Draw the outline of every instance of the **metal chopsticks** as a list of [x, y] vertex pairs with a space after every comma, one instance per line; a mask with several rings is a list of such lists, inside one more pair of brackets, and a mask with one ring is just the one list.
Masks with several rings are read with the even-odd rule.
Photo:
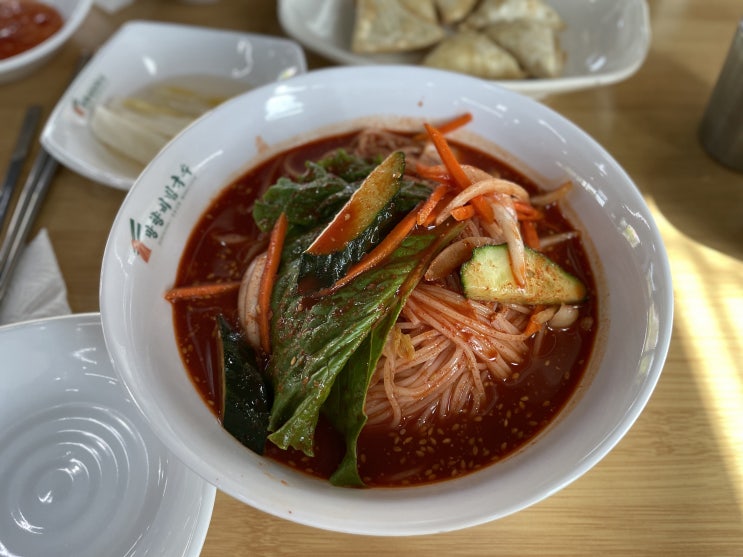
[[[0, 305], [2, 303], [7, 291], [11, 277], [16, 266], [23, 247], [57, 168], [59, 163], [40, 146], [28, 176], [21, 191], [0, 249]], [[6, 177], [13, 186], [4, 186], [0, 196], [0, 217], [4, 218], [13, 188], [19, 176], [29, 150], [31, 139], [34, 135], [36, 124], [29, 124], [32, 130], [28, 131], [26, 120], [35, 118], [37, 122], [40, 115], [40, 108], [32, 106], [29, 110], [33, 115], [27, 114], [16, 149], [13, 154]], [[73, 79], [89, 60], [90, 55], [86, 53], [79, 58], [72, 76]]]
[[20, 195], [8, 227], [0, 252], [0, 303], [1, 305], [8, 288], [11, 276], [17, 264], [20, 253], [29, 233], [58, 165], [56, 160], [47, 153], [44, 149], [40, 148]]
[[9, 165], [0, 190], [0, 224], [4, 223], [6, 215], [8, 209], [20, 175], [31, 148], [33, 138], [41, 116], [41, 107], [38, 105], [33, 105], [27, 109], [15, 147], [13, 151]]

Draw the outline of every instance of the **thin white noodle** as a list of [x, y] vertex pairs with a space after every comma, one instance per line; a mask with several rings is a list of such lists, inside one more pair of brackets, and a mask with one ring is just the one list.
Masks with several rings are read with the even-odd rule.
[[[504, 306], [494, 303], [471, 302], [458, 293], [437, 284], [420, 283], [412, 292], [401, 314], [396, 334], [406, 334], [415, 353], [404, 358], [388, 352], [386, 347], [374, 376], [383, 370], [384, 382], [373, 380], [369, 390], [365, 409], [369, 425], [400, 426], [404, 421], [422, 427], [432, 419], [445, 418], [458, 414], [472, 415], [478, 412], [487, 397], [485, 379], [504, 380], [510, 376], [513, 364], [522, 360], [527, 350], [526, 338], [522, 331], [528, 322], [530, 311], [522, 306]], [[401, 344], [396, 341], [387, 345]]]
[[579, 236], [579, 233], [576, 231], [571, 231], [545, 236], [540, 237], [540, 249], [542, 250], [546, 249], [555, 245]]
[[[525, 330], [532, 315], [532, 307], [468, 301], [459, 292], [460, 285], [454, 273], [450, 273], [436, 282], [417, 286], [405, 304], [370, 382], [365, 408], [369, 424], [398, 426], [404, 423], [424, 428], [434, 419], [444, 419], [460, 413], [471, 415], [479, 411], [487, 396], [487, 384], [510, 378], [514, 365], [522, 361], [528, 348]], [[463, 165], [463, 169], [472, 184], [449, 203], [436, 221], [443, 222], [454, 208], [464, 205], [477, 196], [484, 196], [493, 208], [495, 221], [487, 224], [476, 217], [467, 221], [459, 239], [487, 236], [487, 243], [507, 243], [515, 275], [522, 278], [523, 244], [513, 203], [514, 199], [529, 201], [529, 195], [521, 186], [491, 175], [475, 166]], [[396, 150], [404, 151], [410, 169], [419, 161], [428, 165], [441, 164], [430, 143], [424, 145], [403, 134], [376, 129], [360, 132], [351, 151], [365, 158]], [[567, 183], [557, 189], [531, 199], [532, 205], [546, 205], [559, 200], [570, 189]], [[540, 239], [543, 248], [575, 236], [573, 231]], [[557, 322], [571, 319], [567, 311], [563, 314], [542, 314], [533, 318], [542, 320], [554, 316]], [[241, 300], [243, 322], [250, 306], [246, 292]]]
[[498, 176], [494, 176], [479, 168], [469, 165], [461, 165], [466, 175], [472, 183], [478, 182], [489, 179], [494, 178], [498, 178]]
[[573, 185], [571, 182], [567, 181], [555, 189], [555, 190], [532, 196], [531, 201], [532, 205], [537, 206], [545, 206], [560, 201], [569, 192]]

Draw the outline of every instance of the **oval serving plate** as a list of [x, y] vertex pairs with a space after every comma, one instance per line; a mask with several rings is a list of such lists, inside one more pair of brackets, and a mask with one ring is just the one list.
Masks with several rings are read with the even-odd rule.
[[[566, 66], [562, 75], [554, 78], [501, 80], [494, 82], [506, 88], [537, 98], [612, 84], [628, 78], [637, 71], [644, 61], [649, 48], [651, 32], [648, 6], [645, 0], [594, 0], [590, 2], [576, 2], [572, 0], [548, 0], [565, 22], [565, 28], [560, 34], [560, 43], [566, 55]], [[288, 35], [312, 50], [338, 63], [353, 65], [386, 64], [420, 64], [423, 51], [363, 55], [352, 52], [350, 46], [355, 16], [353, 2], [348, 0], [278, 0], [278, 14], [282, 26]]]

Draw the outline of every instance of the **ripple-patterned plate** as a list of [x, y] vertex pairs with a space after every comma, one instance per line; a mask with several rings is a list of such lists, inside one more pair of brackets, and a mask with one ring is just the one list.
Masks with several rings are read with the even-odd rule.
[[197, 556], [201, 550], [214, 504], [215, 488], [186, 468], [157, 439], [112, 368], [103, 339], [99, 314], [82, 314], [0, 327], [0, 555], [21, 557], [72, 556], [76, 557]]

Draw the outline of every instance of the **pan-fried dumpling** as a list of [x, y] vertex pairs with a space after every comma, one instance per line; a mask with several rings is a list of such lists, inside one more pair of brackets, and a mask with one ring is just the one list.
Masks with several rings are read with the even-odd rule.
[[478, 0], [435, 0], [441, 19], [444, 24], [453, 24], [463, 19], [474, 7]]
[[561, 74], [564, 63], [564, 54], [559, 47], [557, 37], [554, 29], [543, 23], [531, 20], [520, 20], [512, 22], [503, 22], [494, 24], [487, 27], [483, 32], [489, 37], [512, 54], [529, 75], [538, 78], [546, 78], [555, 77]]
[[423, 60], [424, 65], [468, 74], [487, 79], [516, 79], [524, 77], [524, 73], [513, 56], [484, 35], [473, 31], [463, 31], [449, 37], [436, 46]]
[[513, 21], [521, 19], [526, 19], [540, 21], [555, 28], [561, 28], [564, 24], [558, 13], [550, 6], [541, 0], [484, 0], [471, 15], [467, 17], [463, 25], [470, 28], [481, 29], [490, 24], [505, 21]]
[[352, 51], [360, 53], [400, 52], [428, 47], [440, 41], [445, 35], [443, 28], [437, 24], [426, 21], [418, 17], [407, 9], [397, 0], [357, 0], [355, 22], [352, 40]]
[[437, 16], [435, 0], [399, 0], [407, 10], [421, 18], [429, 22], [436, 23], [437, 21]]

